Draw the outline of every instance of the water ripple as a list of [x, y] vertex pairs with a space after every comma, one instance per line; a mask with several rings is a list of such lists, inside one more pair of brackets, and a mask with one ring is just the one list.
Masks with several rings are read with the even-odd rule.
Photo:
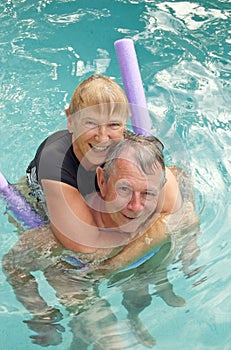
[[[155, 339], [159, 348], [201, 348], [207, 344], [215, 349], [228, 348], [230, 323], [229, 306], [230, 284], [230, 258], [231, 254], [230, 235], [231, 210], [230, 203], [231, 146], [230, 79], [231, 75], [230, 2], [221, 0], [197, 2], [185, 1], [115, 0], [112, 6], [110, 1], [88, 1], [62, 0], [14, 1], [2, 0], [0, 6], [1, 20], [0, 75], [1, 83], [0, 98], [1, 116], [0, 131], [2, 136], [0, 140], [1, 156], [1, 169], [13, 183], [22, 175], [38, 144], [62, 122], [65, 118], [61, 112], [69, 101], [72, 90], [83, 78], [97, 71], [110, 75], [121, 81], [112, 42], [124, 36], [134, 38], [149, 106], [153, 119], [153, 131], [165, 144], [167, 161], [186, 167], [194, 181], [196, 207], [200, 220], [200, 234], [197, 241], [198, 246], [188, 245], [185, 253], [192, 253], [192, 270], [188, 272], [179, 255], [168, 268], [168, 277], [174, 288], [187, 301], [187, 306], [182, 309], [170, 307], [157, 297], [156, 286], [162, 287], [166, 281], [162, 276], [162, 269], [153, 274], [152, 266], [139, 275], [135, 273], [123, 278], [100, 290], [102, 301], [89, 300], [89, 309], [78, 315], [67, 317], [66, 322], [72, 322], [77, 334], [87, 342], [101, 341], [106, 347], [138, 349], [142, 346], [154, 346]], [[140, 319], [129, 320], [120, 298], [133, 287], [135, 297], [127, 300], [137, 300], [142, 302], [150, 296], [152, 303], [149, 307], [144, 304]], [[2, 214], [1, 225], [1, 249], [2, 255], [16, 242], [17, 236], [10, 218]], [[3, 302], [0, 314], [16, 314], [15, 310], [19, 310], [12, 290], [7, 297], [1, 292]], [[139, 294], [145, 282], [152, 283], [146, 294]], [[3, 276], [1, 281], [2, 291], [6, 290], [6, 282]], [[5, 211], [5, 204], [0, 202], [1, 213]], [[182, 337], [177, 337], [180, 328]], [[188, 344], [182, 344], [185, 338]], [[107, 297], [111, 306], [106, 303]], [[80, 331], [86, 329], [86, 334]]]

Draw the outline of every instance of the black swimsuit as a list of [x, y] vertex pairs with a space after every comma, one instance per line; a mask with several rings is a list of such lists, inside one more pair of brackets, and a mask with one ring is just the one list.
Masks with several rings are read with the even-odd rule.
[[32, 188], [38, 192], [38, 188], [41, 187], [41, 179], [48, 179], [65, 183], [79, 190], [80, 193], [84, 196], [98, 190], [95, 171], [89, 171], [82, 167], [79, 161], [74, 154], [72, 144], [72, 136], [67, 129], [55, 133], [48, 137], [39, 147], [34, 158], [29, 165], [27, 169], [27, 177]]

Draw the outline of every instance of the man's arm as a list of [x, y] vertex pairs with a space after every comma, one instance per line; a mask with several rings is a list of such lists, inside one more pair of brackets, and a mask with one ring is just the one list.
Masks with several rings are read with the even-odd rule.
[[103, 248], [120, 246], [129, 242], [129, 234], [118, 231], [105, 230], [99, 230], [95, 222], [90, 210], [85, 201], [77, 189], [67, 184], [61, 182], [49, 180], [42, 180], [42, 184], [46, 198], [47, 205], [50, 218], [52, 231], [60, 242], [67, 248], [77, 252], [88, 253], [94, 252], [98, 248]]

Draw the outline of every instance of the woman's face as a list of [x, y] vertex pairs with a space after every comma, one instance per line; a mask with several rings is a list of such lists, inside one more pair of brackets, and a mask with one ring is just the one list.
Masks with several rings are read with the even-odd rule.
[[77, 117], [72, 118], [69, 130], [73, 135], [73, 149], [76, 156], [84, 167], [89, 170], [93, 170], [104, 162], [107, 152], [112, 145], [123, 138], [127, 120], [125, 116], [122, 116], [116, 113], [113, 113], [109, 115], [95, 108], [89, 108], [79, 113]]

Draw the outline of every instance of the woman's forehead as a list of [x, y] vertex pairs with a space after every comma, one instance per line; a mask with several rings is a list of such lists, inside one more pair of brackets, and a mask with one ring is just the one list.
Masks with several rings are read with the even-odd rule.
[[84, 120], [89, 120], [94, 121], [100, 124], [108, 123], [113, 121], [117, 121], [126, 123], [127, 119], [127, 117], [123, 114], [116, 111], [112, 111], [112, 112], [106, 110], [104, 111], [95, 108], [93, 109], [87, 109], [77, 112], [72, 116], [76, 122]]

